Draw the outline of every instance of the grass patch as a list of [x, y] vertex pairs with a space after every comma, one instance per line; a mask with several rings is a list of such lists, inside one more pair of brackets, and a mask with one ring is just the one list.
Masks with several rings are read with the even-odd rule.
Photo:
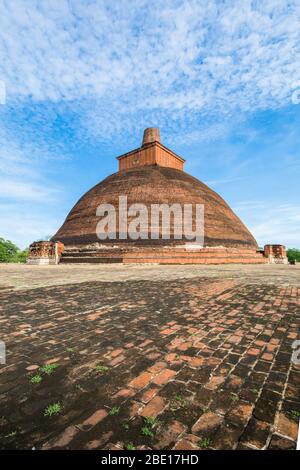
[[232, 393], [231, 392], [230, 399], [234, 402], [239, 400], [239, 397], [236, 395]]
[[133, 450], [134, 450], [136, 449], [134, 445], [131, 443], [127, 443], [129, 444], [125, 444], [125, 447], [124, 445], [125, 450], [130, 450], [128, 451]]
[[110, 417], [111, 416], [115, 416], [118, 415], [120, 411], [120, 407], [117, 407], [115, 406], [111, 408], [109, 412]]
[[146, 426], [144, 426], [143, 428], [142, 426], [141, 433], [142, 435], [148, 437], [154, 437], [154, 432]]
[[95, 368], [96, 372], [103, 374], [103, 373], [107, 373], [109, 370], [110, 369], [106, 366], [101, 365], [97, 365]]
[[39, 374], [37, 374], [30, 377], [30, 382], [33, 384], [37, 384], [41, 383], [42, 379], [42, 376]]
[[45, 365], [40, 367], [40, 372], [47, 375], [51, 375], [58, 366], [58, 364], [47, 364]]
[[175, 401], [183, 407], [186, 406], [187, 402], [186, 398], [185, 400], [181, 395], [176, 395], [175, 397]]
[[202, 448], [206, 448], [210, 446], [212, 442], [210, 438], [204, 438], [198, 441], [198, 447]]
[[159, 421], [157, 418], [153, 417], [144, 417], [144, 424], [145, 424], [141, 429], [141, 434], [147, 437], [154, 437], [155, 433], [155, 429], [159, 423]]
[[61, 411], [61, 406], [59, 402], [57, 403], [51, 404], [46, 408], [44, 412], [44, 416], [49, 417], [50, 417], [57, 414]]
[[146, 425], [147, 426], [151, 428], [152, 429], [156, 427], [159, 423], [159, 420], [157, 418], [153, 417], [144, 417], [144, 421]]
[[300, 412], [296, 410], [292, 410], [291, 413], [291, 414], [294, 418], [299, 419], [300, 417]]
[[177, 394], [171, 399], [170, 404], [170, 409], [173, 413], [174, 412], [178, 410], [187, 406], [187, 400], [182, 397], [181, 395]]
[[70, 347], [67, 347], [66, 350], [67, 353], [73, 353], [74, 352], [74, 348]]

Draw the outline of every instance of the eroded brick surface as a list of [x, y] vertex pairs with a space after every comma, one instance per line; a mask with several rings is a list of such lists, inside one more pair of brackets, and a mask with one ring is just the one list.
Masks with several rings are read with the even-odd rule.
[[[121, 282], [89, 282], [0, 293], [1, 302], [0, 315], [1, 339], [7, 343], [7, 366], [0, 365], [0, 448], [16, 448], [121, 449], [131, 442], [136, 448], [213, 449], [293, 449], [296, 445], [300, 407], [300, 367], [291, 362], [292, 342], [299, 337], [300, 311], [300, 287], [262, 283], [247, 284], [246, 280], [221, 279], [200, 277], [162, 282], [146, 280]], [[60, 405], [59, 413], [49, 416], [44, 416], [45, 408], [56, 403]], [[54, 365], [49, 373], [40, 369], [44, 364]], [[41, 383], [32, 383], [32, 377], [41, 376]], [[146, 417], [155, 418], [152, 428], [146, 421]]]

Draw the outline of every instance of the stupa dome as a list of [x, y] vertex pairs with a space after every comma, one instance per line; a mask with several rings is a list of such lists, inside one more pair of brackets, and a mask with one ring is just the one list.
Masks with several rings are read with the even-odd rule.
[[[75, 205], [54, 238], [66, 244], [85, 244], [99, 241], [96, 235], [96, 227], [99, 219], [96, 215], [96, 211], [99, 204], [111, 204], [117, 207], [119, 203], [119, 196], [127, 195], [128, 204], [141, 203], [149, 207], [153, 204], [174, 204], [179, 200], [183, 203], [204, 204], [205, 209], [204, 228], [204, 246], [245, 247], [257, 248], [256, 241], [248, 230], [223, 199], [215, 192], [203, 183], [181, 170], [154, 165], [150, 165], [121, 171], [108, 177], [88, 191]], [[131, 240], [119, 240], [131, 244]], [[163, 240], [164, 245], [169, 241]]]

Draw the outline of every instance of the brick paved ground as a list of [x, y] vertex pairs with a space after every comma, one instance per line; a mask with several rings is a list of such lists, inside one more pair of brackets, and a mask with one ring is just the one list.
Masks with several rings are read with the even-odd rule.
[[23, 264], [0, 264], [0, 288], [8, 288], [23, 289], [37, 287], [94, 281], [104, 281], [108, 282], [115, 281], [142, 280], [158, 280], [187, 279], [197, 277], [239, 279], [244, 278], [248, 284], [257, 283], [300, 286], [300, 264], [295, 266], [277, 265], [174, 265], [156, 265], [88, 264], [69, 264], [53, 266], [34, 266]]
[[[263, 276], [228, 275], [220, 270], [210, 277], [210, 271], [203, 268], [201, 277], [173, 279], [167, 266], [160, 280], [135, 280], [108, 282], [91, 281], [82, 283], [13, 290], [3, 290], [0, 294], [0, 319], [1, 337], [7, 344], [7, 366], [0, 366], [0, 449], [22, 448], [117, 449], [127, 447], [161, 449], [291, 449], [295, 448], [300, 412], [300, 367], [291, 362], [292, 342], [299, 337], [300, 313], [300, 289], [296, 281], [288, 282], [288, 270], [282, 283], [282, 270], [272, 272], [270, 279], [267, 265]], [[59, 404], [58, 413], [51, 416], [44, 415], [48, 405]], [[56, 364], [55, 368], [39, 369], [46, 364]], [[8, 275], [7, 285], [14, 285]]]

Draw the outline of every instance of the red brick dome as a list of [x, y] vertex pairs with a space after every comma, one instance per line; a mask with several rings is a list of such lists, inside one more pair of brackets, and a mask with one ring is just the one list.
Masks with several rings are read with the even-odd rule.
[[[117, 207], [119, 202], [119, 196], [126, 195], [128, 199], [128, 204], [143, 203], [150, 208], [151, 204], [175, 203], [204, 204], [204, 246], [209, 247], [221, 246], [225, 247], [257, 249], [257, 243], [249, 231], [221, 197], [202, 182], [179, 169], [173, 167], [171, 162], [169, 167], [156, 164], [139, 163], [136, 156], [131, 162], [136, 166], [118, 172], [108, 177], [88, 191], [76, 204], [70, 212], [62, 226], [52, 239], [62, 241], [66, 245], [86, 245], [100, 241], [96, 235], [96, 226], [100, 219], [96, 215], [96, 210], [99, 204], [112, 204]], [[129, 240], [118, 240], [117, 243], [150, 245], [184, 244], [186, 240], [144, 240], [134, 241]], [[136, 155], [136, 151], [125, 156], [130, 159], [132, 154]], [[153, 144], [149, 143], [147, 148], [147, 152]], [[176, 160], [174, 166], [182, 163]], [[165, 148], [157, 143], [155, 145]], [[119, 157], [122, 161], [124, 157]]]

